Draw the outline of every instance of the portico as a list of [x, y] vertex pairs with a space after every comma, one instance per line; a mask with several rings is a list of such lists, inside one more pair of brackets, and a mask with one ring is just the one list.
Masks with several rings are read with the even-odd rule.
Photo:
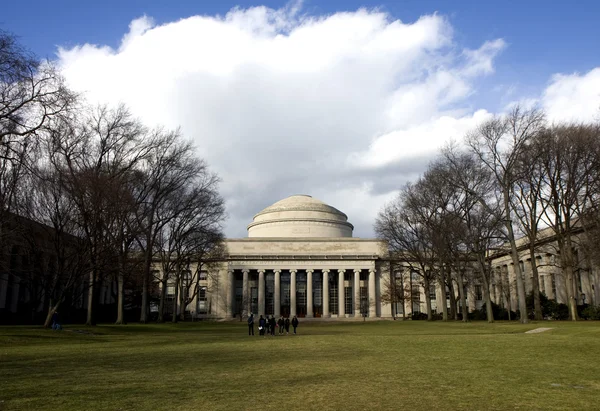
[[266, 262], [262, 265], [254, 265], [262, 268], [251, 268], [247, 265], [229, 269], [229, 277], [233, 286], [228, 290], [227, 305], [228, 316], [232, 317], [254, 313], [259, 315], [292, 316], [311, 318], [331, 318], [376, 316], [376, 269], [363, 261], [361, 265], [354, 265], [348, 268], [325, 268], [326, 264], [297, 268], [288, 264], [280, 264], [278, 269]]

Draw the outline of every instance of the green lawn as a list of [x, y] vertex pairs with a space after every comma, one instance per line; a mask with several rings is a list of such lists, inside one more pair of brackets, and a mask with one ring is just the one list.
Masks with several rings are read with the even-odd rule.
[[[543, 409], [600, 409], [600, 322], [547, 322], [523, 326], [516, 323], [453, 323], [410, 321], [379, 321], [363, 323], [300, 324], [299, 335], [270, 338], [248, 337], [245, 323], [197, 323], [85, 327], [68, 325], [62, 332], [30, 327], [0, 327], [0, 410], [96, 410], [173, 409], [177, 410], [306, 409], [332, 410], [461, 409]], [[549, 331], [537, 334], [523, 334], [536, 327], [554, 327]]]

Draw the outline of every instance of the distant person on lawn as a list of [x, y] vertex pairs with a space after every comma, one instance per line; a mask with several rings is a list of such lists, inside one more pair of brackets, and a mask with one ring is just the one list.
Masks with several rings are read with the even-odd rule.
[[59, 320], [59, 315], [58, 311], [55, 311], [52, 316], [52, 329], [55, 330], [61, 330], [62, 328], [62, 327]]
[[276, 321], [274, 317], [274, 315], [272, 315], [269, 321], [270, 328], [270, 332], [271, 336], [275, 336], [275, 329], [277, 325]]
[[278, 321], [279, 333], [281, 335], [282, 335], [284, 331], [284, 319], [282, 315]]
[[249, 336], [254, 336], [254, 318], [252, 313], [251, 313], [249, 318], [248, 319], [248, 324], [249, 330], [248, 328]]
[[289, 334], [290, 322], [289, 318], [288, 316], [285, 320], [285, 325], [286, 335]]
[[292, 320], [292, 325], [294, 330], [294, 334], [297, 334], [297, 329], [299, 322], [297, 317], [295, 315]]
[[264, 319], [262, 315], [260, 315], [259, 322], [259, 334], [260, 336], [264, 336], [265, 334], [266, 322], [265, 317]]

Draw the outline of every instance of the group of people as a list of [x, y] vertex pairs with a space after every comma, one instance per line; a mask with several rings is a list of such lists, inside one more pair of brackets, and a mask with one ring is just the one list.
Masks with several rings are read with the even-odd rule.
[[[283, 335], [284, 334], [289, 335], [290, 323], [293, 328], [293, 334], [297, 334], [297, 328], [299, 324], [298, 318], [294, 315], [291, 321], [288, 316], [285, 320], [282, 315], [277, 321], [274, 315], [263, 317], [261, 314], [258, 323], [259, 335], [264, 336], [268, 335], [275, 336], [276, 327], [279, 329], [278, 334]], [[249, 335], [254, 337], [254, 315], [251, 313], [248, 319]]]

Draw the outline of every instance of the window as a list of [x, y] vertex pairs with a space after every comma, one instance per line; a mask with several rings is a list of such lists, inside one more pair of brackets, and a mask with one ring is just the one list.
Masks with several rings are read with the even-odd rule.
[[173, 283], [167, 285], [167, 293], [166, 291], [167, 298], [174, 298], [175, 294], [175, 287]]
[[338, 284], [336, 280], [335, 282], [335, 276], [328, 278], [329, 280], [329, 292], [330, 296], [329, 303], [329, 310], [331, 314], [339, 314], [338, 309], [339, 308], [338, 303]]
[[369, 312], [369, 306], [368, 291], [367, 287], [360, 287], [359, 291], [360, 295], [360, 309], [362, 314], [366, 316]]
[[435, 285], [430, 285], [429, 290], [429, 296], [431, 301], [435, 301], [436, 299], [436, 292]]
[[413, 285], [412, 288], [412, 299], [415, 301], [420, 301], [420, 295], [421, 297], [420, 288], [418, 285]]
[[208, 309], [207, 298], [207, 288], [205, 287], [200, 287], [198, 294], [197, 308], [197, 312], [203, 314], [207, 313]]
[[201, 271], [199, 274], [199, 280], [206, 280], [208, 279], [208, 275], [206, 271]]
[[352, 288], [350, 287], [345, 287], [344, 292], [345, 290], [345, 313], [347, 314], [351, 314], [353, 313], [352, 308]]

